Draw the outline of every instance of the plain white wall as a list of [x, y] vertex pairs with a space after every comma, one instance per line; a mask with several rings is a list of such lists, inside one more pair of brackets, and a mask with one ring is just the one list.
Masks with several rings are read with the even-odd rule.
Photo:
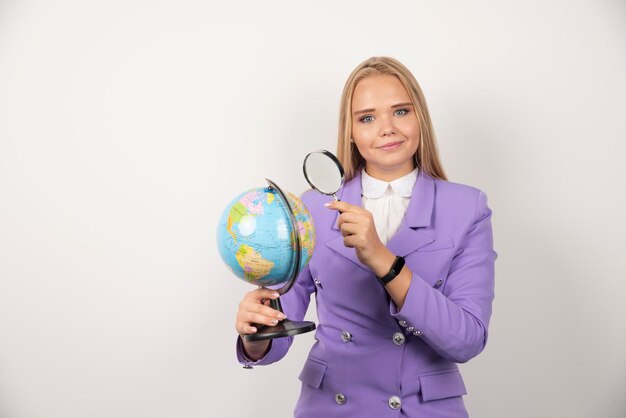
[[307, 187], [300, 170], [304, 154], [316, 148], [334, 149], [339, 98], [345, 78], [360, 61], [374, 55], [392, 55], [406, 64], [419, 80], [428, 101], [445, 167], [451, 180], [485, 189], [494, 213], [497, 283], [489, 345], [481, 355], [462, 367], [469, 392], [465, 400], [472, 417], [616, 417], [626, 416], [626, 277], [624, 273], [626, 110], [626, 4], [621, 0], [417, 1], [241, 1], [235, 2], [128, 0], [93, 2], [69, 1], [1, 1], [0, 6], [0, 417], [5, 418], [268, 417], [290, 415], [299, 391], [298, 375], [313, 335], [298, 336], [291, 352], [280, 364], [245, 371], [235, 362], [233, 324], [237, 303], [250, 286], [230, 275], [215, 249], [215, 230], [221, 210], [232, 197], [248, 188], [263, 186], [265, 176], [297, 195]]

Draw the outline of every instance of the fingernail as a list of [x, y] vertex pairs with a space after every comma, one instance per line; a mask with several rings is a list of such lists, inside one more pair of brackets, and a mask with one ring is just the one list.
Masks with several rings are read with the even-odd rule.
[[250, 330], [252, 333], [256, 333], [257, 331], [258, 330], [254, 327], [251, 327]]
[[325, 203], [324, 204], [325, 207], [329, 207], [333, 204], [331, 202], [327, 202]]
[[279, 320], [273, 319], [270, 321], [272, 325], [275, 325], [279, 322], [277, 321]]
[[279, 296], [279, 293], [275, 292], [271, 294], [273, 295], [272, 296], [276, 298], [280, 297]]
[[282, 313], [280, 313], [279, 312], [278, 317], [280, 320], [286, 319], [286, 315]]

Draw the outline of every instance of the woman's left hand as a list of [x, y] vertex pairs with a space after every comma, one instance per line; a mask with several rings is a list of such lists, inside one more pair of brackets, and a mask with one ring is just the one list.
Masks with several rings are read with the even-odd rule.
[[358, 259], [373, 270], [375, 274], [381, 276], [387, 273], [388, 269], [393, 263], [395, 257], [385, 246], [381, 241], [375, 227], [373, 216], [370, 212], [363, 208], [341, 201], [333, 201], [325, 205], [330, 209], [339, 210], [341, 213], [338, 218], [338, 226], [344, 238], [343, 240], [346, 247], [354, 248]]

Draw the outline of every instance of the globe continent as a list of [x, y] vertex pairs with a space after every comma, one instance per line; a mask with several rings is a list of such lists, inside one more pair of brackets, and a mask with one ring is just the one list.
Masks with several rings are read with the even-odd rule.
[[[288, 281], [294, 269], [296, 243], [292, 223], [285, 205], [279, 194], [272, 188], [256, 188], [241, 194], [231, 201], [220, 217], [217, 232], [218, 249], [223, 260], [236, 276], [247, 282], [260, 286], [273, 286], [282, 284]], [[306, 266], [313, 253], [315, 242], [315, 230], [310, 212], [299, 198], [290, 193], [286, 193], [294, 214], [300, 235], [301, 254], [300, 270]]]

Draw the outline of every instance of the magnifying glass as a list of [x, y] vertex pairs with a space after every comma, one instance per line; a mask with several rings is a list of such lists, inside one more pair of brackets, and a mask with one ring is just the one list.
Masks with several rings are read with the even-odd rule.
[[309, 153], [305, 158], [303, 164], [303, 169], [304, 175], [307, 181], [312, 188], [325, 195], [333, 196], [336, 201], [340, 201], [336, 194], [344, 183], [344, 170], [340, 162], [336, 156], [330, 152], [325, 150], [320, 150]]

